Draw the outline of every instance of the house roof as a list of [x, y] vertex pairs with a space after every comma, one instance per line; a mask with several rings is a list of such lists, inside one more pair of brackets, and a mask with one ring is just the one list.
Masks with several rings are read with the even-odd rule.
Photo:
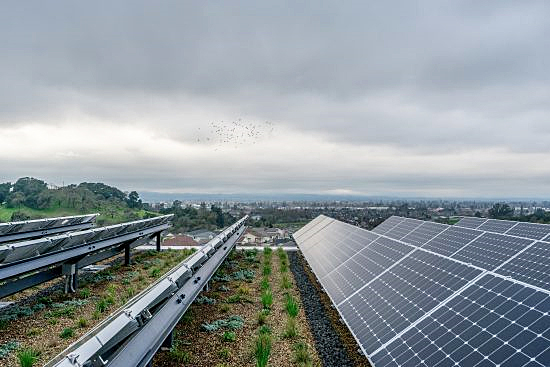
[[199, 243], [193, 240], [190, 236], [184, 235], [177, 235], [173, 237], [165, 239], [162, 244], [168, 246], [195, 246], [199, 245]]

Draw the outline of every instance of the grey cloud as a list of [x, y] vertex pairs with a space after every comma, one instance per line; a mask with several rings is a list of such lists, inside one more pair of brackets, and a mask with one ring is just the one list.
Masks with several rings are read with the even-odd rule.
[[[151, 131], [151, 141], [164, 136], [184, 145], [196, 141], [199, 127], [214, 121], [242, 118], [254, 121], [273, 121], [282, 131], [308, 135], [337, 146], [389, 146], [399, 149], [400, 154], [423, 154], [427, 159], [442, 154], [495, 149], [506, 152], [550, 154], [550, 89], [549, 48], [545, 46], [550, 35], [549, 2], [480, 1], [308, 2], [178, 2], [174, 1], [52, 2], [37, 1], [4, 3], [0, 12], [0, 68], [4, 74], [0, 88], [0, 126], [7, 130], [32, 123], [60, 125], [68, 121], [83, 124], [98, 120], [116, 125], [133, 125]], [[142, 185], [176, 186], [165, 170]], [[334, 187], [343, 181], [337, 174], [316, 178], [319, 187]], [[291, 184], [305, 190], [311, 180], [296, 169]], [[290, 177], [291, 166], [274, 166], [275, 177]], [[216, 186], [231, 187], [231, 182], [215, 176]], [[460, 180], [460, 175], [447, 174], [440, 183]], [[41, 171], [28, 163], [10, 172], [24, 172], [26, 168]], [[101, 173], [106, 162], [98, 161], [91, 167]], [[389, 186], [398, 187], [400, 180], [386, 176]], [[115, 180], [116, 169], [102, 173]], [[255, 182], [255, 188], [267, 187], [264, 182]], [[484, 182], [492, 182], [492, 178], [477, 176]], [[430, 176], [425, 184], [440, 181]], [[72, 166], [81, 176], [85, 170]], [[116, 182], [131, 182], [120, 178]]]

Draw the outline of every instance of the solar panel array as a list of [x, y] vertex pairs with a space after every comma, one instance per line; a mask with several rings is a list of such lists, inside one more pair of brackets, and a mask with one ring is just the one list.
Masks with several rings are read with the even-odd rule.
[[470, 218], [464, 218], [454, 226], [393, 216], [371, 231], [364, 230], [321, 215], [295, 233], [294, 237], [304, 256], [372, 365], [378, 366], [550, 366], [550, 242], [550, 225]]
[[25, 241], [0, 245], [0, 265], [9, 263], [52, 252], [70, 248], [124, 235], [130, 233], [138, 232], [145, 229], [163, 224], [168, 223], [172, 217], [171, 215], [166, 215], [153, 218], [86, 230]]
[[15, 240], [23, 239], [26, 237], [22, 234], [35, 234], [34, 237], [38, 237], [50, 233], [56, 229], [60, 229], [55, 232], [61, 232], [63, 228], [67, 228], [74, 226], [89, 224], [89, 228], [93, 223], [98, 214], [87, 214], [89, 215], [71, 216], [61, 217], [22, 221], [9, 222], [5, 223], [0, 223], [0, 242], [5, 242]]

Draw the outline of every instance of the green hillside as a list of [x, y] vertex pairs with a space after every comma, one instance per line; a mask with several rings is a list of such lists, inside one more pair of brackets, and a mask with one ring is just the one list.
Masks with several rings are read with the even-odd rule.
[[0, 183], [0, 221], [5, 222], [10, 221], [95, 213], [101, 213], [96, 222], [100, 225], [105, 225], [146, 218], [158, 215], [158, 213], [145, 211], [136, 191], [127, 194], [116, 188], [102, 183], [84, 183], [58, 188], [49, 188], [45, 182], [34, 178], [26, 177], [18, 179], [15, 183]]

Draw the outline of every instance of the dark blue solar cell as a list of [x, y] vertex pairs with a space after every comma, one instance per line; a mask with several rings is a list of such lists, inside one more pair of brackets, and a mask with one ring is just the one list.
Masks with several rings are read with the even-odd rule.
[[536, 361], [540, 363], [544, 366], [550, 366], [550, 349], [547, 349], [547, 350], [536, 357]]

